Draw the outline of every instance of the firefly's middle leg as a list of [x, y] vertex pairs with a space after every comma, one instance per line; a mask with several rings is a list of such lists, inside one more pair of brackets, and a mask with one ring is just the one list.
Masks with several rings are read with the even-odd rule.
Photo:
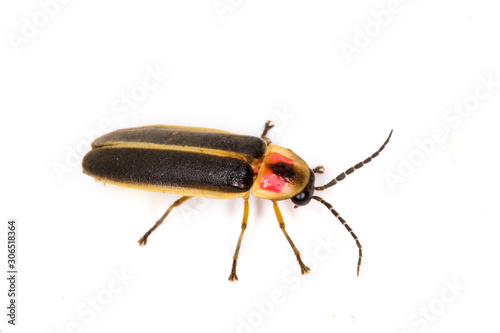
[[245, 200], [244, 205], [244, 212], [241, 226], [241, 230], [236, 249], [233, 258], [233, 262], [232, 266], [231, 273], [228, 279], [229, 281], [234, 282], [238, 280], [238, 278], [236, 274], [236, 267], [240, 248], [243, 236], [247, 226], [247, 222], [249, 213], [249, 202], [248, 204], [249, 194], [242, 198]]

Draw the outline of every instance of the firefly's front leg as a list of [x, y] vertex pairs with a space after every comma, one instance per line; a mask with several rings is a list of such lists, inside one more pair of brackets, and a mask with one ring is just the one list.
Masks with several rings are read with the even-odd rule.
[[297, 258], [297, 260], [301, 268], [301, 271], [302, 275], [303, 275], [307, 274], [310, 270], [310, 268], [308, 267], [303, 263], [299, 252], [295, 246], [293, 242], [287, 233], [285, 229], [285, 224], [283, 218], [276, 201], [273, 201], [273, 207], [278, 221], [280, 225], [280, 227], [292, 248]]

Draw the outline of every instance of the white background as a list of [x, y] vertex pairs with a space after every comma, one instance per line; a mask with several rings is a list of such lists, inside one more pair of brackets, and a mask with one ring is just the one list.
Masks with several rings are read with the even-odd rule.
[[[499, 163], [498, 159], [500, 90], [498, 6], [489, 1], [385, 1], [290, 1], [224, 0], [219, 2], [205, 1], [70, 1], [66, 3], [43, 0], [0, 4], [1, 46], [0, 77], [1, 143], [1, 271], [6, 272], [6, 230], [8, 218], [18, 220], [18, 292], [17, 327], [6, 324], [7, 281], [2, 277], [0, 330], [6, 332], [443, 332], [499, 331], [498, 240]], [[250, 199], [250, 217], [240, 256], [237, 283], [227, 282], [243, 209], [243, 200], [199, 200], [173, 212], [142, 249], [136, 242], [178, 196], [103, 186], [81, 172], [80, 162], [88, 148], [87, 137], [98, 135], [102, 125], [115, 129], [154, 124], [167, 124], [216, 128], [259, 136], [267, 119], [275, 119], [276, 127], [269, 135], [275, 144], [292, 149], [313, 167], [322, 163], [327, 173], [316, 178], [319, 186], [375, 152], [393, 128], [392, 141], [376, 160], [321, 195], [337, 209], [359, 236], [364, 252], [360, 277], [356, 277], [357, 248], [352, 238], [326, 208], [316, 202], [295, 211], [289, 201], [279, 203], [290, 235], [313, 271], [306, 277], [298, 279], [296, 260], [275, 219], [270, 201]], [[140, 96], [149, 69], [168, 73], [155, 88]], [[133, 108], [123, 108], [122, 97], [134, 93], [141, 99]], [[448, 110], [465, 102], [472, 111], [462, 117]], [[342, 50], [348, 44], [358, 52], [346, 57]], [[430, 142], [434, 131], [442, 131], [442, 140]], [[497, 82], [488, 89], [480, 78]], [[124, 283], [115, 278], [120, 273], [128, 276]], [[332, 243], [327, 252], [319, 243]]]

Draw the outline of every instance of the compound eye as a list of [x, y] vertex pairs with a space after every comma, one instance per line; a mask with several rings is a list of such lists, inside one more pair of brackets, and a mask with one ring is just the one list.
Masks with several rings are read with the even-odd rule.
[[299, 206], [303, 206], [309, 203], [313, 195], [314, 191], [314, 182], [315, 178], [314, 173], [311, 169], [310, 174], [310, 178], [308, 183], [303, 191], [295, 196], [291, 198], [291, 200], [295, 205]]
[[312, 195], [309, 195], [309, 192], [303, 191], [291, 199], [291, 200], [295, 205], [299, 206], [303, 206], [307, 204], [308, 204], [311, 199]]

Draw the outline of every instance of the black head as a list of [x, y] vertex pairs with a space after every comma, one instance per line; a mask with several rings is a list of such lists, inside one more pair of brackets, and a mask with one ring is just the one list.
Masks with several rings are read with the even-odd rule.
[[310, 170], [310, 178], [308, 183], [302, 192], [291, 198], [291, 200], [294, 204], [298, 206], [302, 206], [306, 205], [310, 202], [314, 192], [315, 175], [313, 171], [314, 170]]

